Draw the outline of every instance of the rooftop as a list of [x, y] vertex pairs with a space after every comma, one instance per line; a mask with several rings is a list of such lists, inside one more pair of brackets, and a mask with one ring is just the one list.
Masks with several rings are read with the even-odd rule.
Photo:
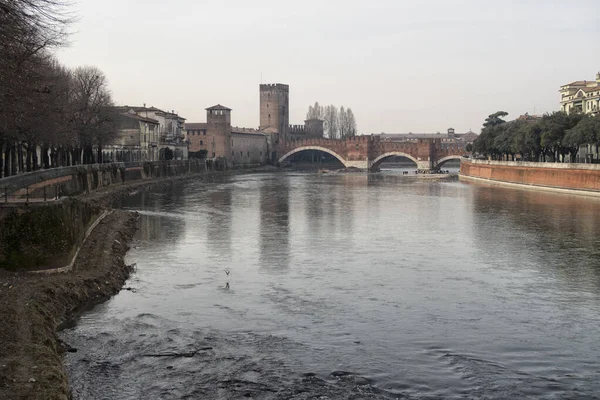
[[231, 111], [231, 109], [220, 104], [217, 104], [217, 105], [210, 107], [206, 108], [206, 110], [220, 110]]
[[207, 123], [186, 123], [186, 130], [198, 130], [207, 129]]

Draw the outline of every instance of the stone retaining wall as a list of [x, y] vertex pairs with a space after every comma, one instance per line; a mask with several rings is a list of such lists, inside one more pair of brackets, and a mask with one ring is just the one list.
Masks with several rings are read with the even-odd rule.
[[460, 179], [474, 178], [487, 180], [492, 182], [516, 184], [530, 187], [551, 188], [563, 190], [574, 190], [600, 194], [600, 165], [596, 164], [552, 163], [510, 162], [479, 160], [466, 160], [462, 159], [460, 169]]
[[7, 202], [41, 201], [55, 199], [59, 197], [78, 195], [84, 193], [88, 193], [102, 187], [138, 180], [159, 178], [184, 175], [190, 173], [202, 173], [207, 171], [205, 160], [180, 160], [178, 161], [167, 161], [124, 163], [82, 165], [43, 170], [37, 171], [0, 179], [0, 203]]

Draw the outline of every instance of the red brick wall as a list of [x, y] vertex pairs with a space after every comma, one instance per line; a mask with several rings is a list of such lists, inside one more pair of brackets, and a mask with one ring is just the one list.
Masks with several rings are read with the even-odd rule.
[[460, 169], [461, 175], [498, 181], [529, 185], [581, 190], [600, 191], [600, 165], [575, 164], [534, 163], [479, 161], [462, 161]]

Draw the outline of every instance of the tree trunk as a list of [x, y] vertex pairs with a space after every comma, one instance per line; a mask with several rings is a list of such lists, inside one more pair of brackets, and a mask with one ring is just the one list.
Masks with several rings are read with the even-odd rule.
[[23, 173], [25, 169], [24, 167], [23, 152], [23, 147], [22, 142], [17, 141], [17, 155], [18, 169], [18, 173]]
[[17, 167], [17, 156], [15, 147], [14, 143], [12, 144], [11, 145], [10, 153], [11, 161], [11, 169], [10, 174], [11, 176], [16, 175], [18, 170]]
[[26, 166], [26, 170], [27, 172], [31, 172], [32, 170], [32, 160], [31, 147], [30, 142], [27, 142], [26, 153], [25, 158]]
[[10, 176], [10, 148], [9, 143], [5, 144], [4, 157], [4, 176]]

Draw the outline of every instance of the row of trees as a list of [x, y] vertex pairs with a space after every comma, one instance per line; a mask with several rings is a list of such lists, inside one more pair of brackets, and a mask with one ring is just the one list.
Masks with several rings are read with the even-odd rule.
[[600, 145], [600, 116], [594, 116], [578, 113], [567, 114], [563, 112], [556, 112], [539, 117], [526, 117], [507, 122], [503, 119], [509, 114], [503, 111], [497, 111], [486, 119], [481, 133], [472, 146], [473, 151], [494, 160], [513, 160], [519, 155], [521, 159], [532, 161], [575, 162], [580, 145]]
[[82, 163], [101, 162], [102, 145], [113, 140], [116, 135], [116, 117], [106, 78], [102, 71], [94, 67], [65, 68], [51, 54], [57, 48], [66, 44], [68, 37], [67, 29], [73, 18], [69, 11], [69, 6], [64, 0], [0, 0], [0, 162], [0, 177], [37, 169]]
[[329, 138], [334, 139], [342, 139], [356, 135], [357, 131], [356, 121], [351, 108], [345, 108], [342, 105], [339, 109], [333, 105], [323, 106], [316, 102], [315, 104], [310, 106], [306, 118], [309, 119], [320, 119], [324, 121], [324, 135]]

